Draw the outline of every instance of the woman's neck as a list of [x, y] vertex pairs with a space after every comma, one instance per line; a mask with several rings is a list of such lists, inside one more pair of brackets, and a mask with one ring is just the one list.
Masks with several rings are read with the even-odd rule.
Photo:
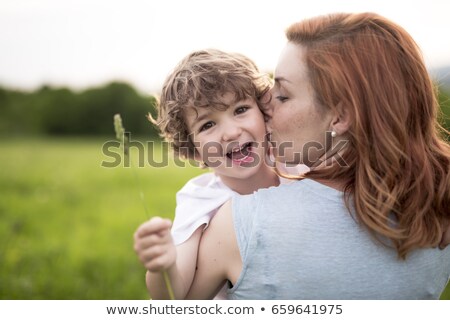
[[329, 180], [317, 178], [308, 178], [326, 186], [342, 192], [345, 190], [345, 185], [342, 183], [338, 181]]
[[242, 195], [250, 194], [257, 190], [262, 188], [266, 188], [279, 185], [279, 178], [273, 170], [267, 166], [264, 165], [257, 173], [250, 177], [246, 179], [242, 179], [223, 176], [219, 175], [223, 183], [228, 187], [234, 191]]

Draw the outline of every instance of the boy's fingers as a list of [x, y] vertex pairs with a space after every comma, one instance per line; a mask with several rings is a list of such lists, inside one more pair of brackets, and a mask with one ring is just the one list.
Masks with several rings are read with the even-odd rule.
[[150, 271], [154, 272], [158, 272], [164, 270], [168, 268], [174, 263], [175, 263], [175, 257], [170, 253], [166, 250], [165, 249], [164, 254], [155, 254], [158, 252], [153, 252], [151, 253], [152, 257], [151, 259], [147, 259], [144, 263], [145, 267]]
[[163, 240], [169, 235], [171, 235], [170, 229], [169, 228], [165, 228], [161, 230], [154, 232], [148, 232], [145, 230], [139, 230], [138, 228], [134, 234], [134, 240], [135, 242], [139, 242], [146, 238], [149, 242], [159, 243], [167, 240]]
[[167, 219], [163, 219], [159, 217], [156, 217], [142, 224], [137, 230], [135, 235], [138, 237], [142, 237], [146, 235], [156, 233], [167, 230], [168, 228], [169, 230], [172, 225], [172, 224], [171, 220]]
[[152, 247], [147, 249], [140, 254], [141, 258], [147, 262], [148, 262], [157, 258], [164, 255], [166, 253], [166, 249], [165, 248], [160, 246], [155, 246], [157, 247]]
[[136, 249], [145, 249], [149, 247], [164, 245], [170, 244], [172, 241], [172, 239], [170, 235], [170, 232], [167, 232], [168, 235], [167, 235], [153, 234], [143, 237], [135, 239], [135, 243]]
[[169, 266], [168, 265], [174, 262], [174, 253], [169, 246], [157, 246], [155, 247], [149, 248], [141, 252], [138, 256], [140, 260], [147, 268], [151, 265], [159, 267], [163, 265]]

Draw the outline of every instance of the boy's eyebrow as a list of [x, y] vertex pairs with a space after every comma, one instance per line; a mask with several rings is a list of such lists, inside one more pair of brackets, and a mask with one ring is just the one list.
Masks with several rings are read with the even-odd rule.
[[207, 113], [205, 113], [195, 119], [197, 122], [200, 122], [206, 118], [207, 118], [209, 114]]
[[[195, 125], [195, 123], [203, 121], [205, 118], [209, 117], [212, 112], [210, 111], [206, 111], [201, 114], [201, 115], [196, 118], [195, 117], [195, 122], [191, 125]], [[197, 110], [197, 116], [199, 112]]]

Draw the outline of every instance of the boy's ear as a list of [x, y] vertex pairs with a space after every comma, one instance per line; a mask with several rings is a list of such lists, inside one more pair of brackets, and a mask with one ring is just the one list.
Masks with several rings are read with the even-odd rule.
[[208, 166], [203, 160], [200, 156], [198, 152], [197, 151], [196, 149], [194, 156], [193, 155], [193, 160], [197, 162], [199, 164], [200, 168], [204, 169], [208, 167]]
[[195, 150], [194, 155], [192, 158], [193, 158], [193, 160], [199, 163], [203, 166], [203, 162], [204, 163], [202, 158], [198, 152], [199, 151]]
[[196, 152], [193, 158], [196, 162], [202, 162], [202, 160], [199, 154]]
[[342, 135], [346, 133], [350, 127], [352, 121], [349, 110], [345, 107], [343, 103], [340, 102], [336, 107], [331, 123], [331, 127], [333, 131], [335, 131], [338, 135]]

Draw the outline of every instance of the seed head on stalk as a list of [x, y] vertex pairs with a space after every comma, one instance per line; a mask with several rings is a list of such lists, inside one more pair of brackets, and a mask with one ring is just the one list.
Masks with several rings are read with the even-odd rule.
[[[117, 139], [121, 142], [124, 152], [124, 156], [129, 157], [128, 139], [125, 135], [125, 131], [120, 114], [114, 114], [114, 127]], [[163, 278], [171, 300], [175, 300], [175, 299], [170, 280], [166, 271], [163, 271]], [[140, 196], [146, 215], [147, 220], [150, 217], [145, 201], [143, 192], [141, 188], [139, 188]], [[136, 183], [139, 185], [138, 177], [131, 163], [132, 170], [135, 178]]]
[[123, 147], [124, 153], [127, 157], [128, 155], [128, 142], [125, 136], [125, 130], [123, 126], [122, 120], [120, 114], [115, 114], [114, 117], [114, 127], [115, 129], [116, 137], [121, 143]]

